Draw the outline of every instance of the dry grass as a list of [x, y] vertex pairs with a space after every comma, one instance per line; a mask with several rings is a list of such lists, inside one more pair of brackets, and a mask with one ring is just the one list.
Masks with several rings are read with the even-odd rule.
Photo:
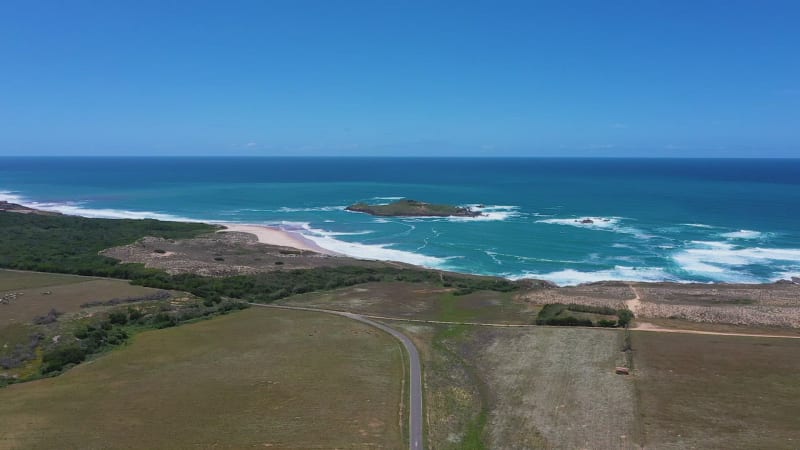
[[63, 285], [88, 281], [95, 278], [71, 275], [9, 270], [0, 269], [0, 295], [8, 291], [57, 285]]
[[[7, 357], [14, 356], [16, 345], [27, 346], [35, 333], [44, 334], [44, 343], [48, 343], [56, 336], [61, 334], [57, 326], [35, 327], [29, 324], [37, 317], [43, 316], [53, 309], [63, 313], [75, 313], [81, 311], [80, 305], [88, 301], [99, 300], [103, 301], [115, 298], [145, 296], [159, 290], [130, 285], [127, 281], [70, 275], [4, 270], [0, 270], [0, 288], [8, 289], [0, 292], [0, 356]], [[0, 377], [26, 378], [35, 374], [40, 367], [43, 348], [41, 344], [35, 351], [35, 358], [29, 359], [21, 366], [9, 369], [0, 368]], [[97, 308], [84, 310], [79, 314], [94, 314]]]
[[742, 325], [760, 327], [779, 327], [800, 328], [800, 307], [781, 307], [754, 305], [750, 306], [704, 306], [642, 302], [638, 312], [640, 318], [666, 318], [716, 324], [723, 324]]
[[800, 444], [800, 384], [797, 377], [800, 372], [800, 345], [793, 339], [758, 338], [661, 333], [633, 332], [633, 339], [636, 367], [636, 382], [640, 400], [639, 409], [647, 448], [788, 448], [797, 448]]
[[625, 301], [635, 298], [634, 288], [640, 297], [640, 305], [636, 310], [639, 319], [657, 318], [669, 318], [701, 323], [741, 325], [760, 327], [779, 327], [800, 328], [800, 286], [786, 283], [755, 285], [717, 284], [641, 283], [631, 283], [611, 282], [602, 282], [572, 287], [526, 291], [520, 296], [526, 301], [536, 304], [559, 303], [573, 303], [621, 308], [625, 306]]
[[686, 320], [674, 319], [647, 318], [647, 323], [657, 327], [668, 329], [687, 330], [710, 332], [750, 334], [778, 335], [783, 336], [800, 336], [800, 329], [796, 328], [776, 327], [761, 327], [744, 325], [718, 324], [699, 322], [694, 322]]
[[569, 328], [537, 327], [524, 329], [470, 326], [418, 325], [394, 325], [413, 337], [420, 348], [425, 368], [425, 397], [428, 425], [429, 447], [438, 449], [493, 448], [635, 448], [639, 443], [636, 425], [635, 392], [632, 378], [614, 374], [614, 368], [626, 359], [620, 351], [622, 331]]
[[195, 324], [139, 334], [131, 345], [75, 368], [60, 377], [11, 386], [0, 391], [0, 448], [251, 448], [402, 448], [399, 405], [401, 395], [402, 351], [398, 343], [385, 334], [355, 321], [323, 314], [253, 309]]
[[474, 321], [519, 324], [533, 323], [540, 308], [518, 299], [515, 293], [505, 293], [490, 291], [480, 291], [461, 296], [453, 296], [453, 290], [429, 283], [382, 282], [380, 283], [369, 283], [322, 293], [311, 293], [291, 297], [277, 302], [283, 304], [350, 311], [364, 314], [421, 320], [434, 320], [460, 322]]
[[624, 306], [624, 301], [633, 297], [631, 290], [626, 283], [612, 282], [605, 282], [569, 287], [542, 289], [536, 289], [524, 292], [519, 296], [524, 300], [533, 304], [542, 305], [546, 304], [559, 303], [569, 304], [569, 303], [620, 308]]
[[388, 324], [409, 336], [414, 342], [419, 351], [423, 366], [424, 401], [426, 418], [425, 429], [429, 448], [437, 449], [456, 450], [481, 447], [470, 446], [471, 433], [480, 433], [483, 427], [479, 424], [484, 402], [482, 398], [482, 384], [460, 356], [443, 345], [443, 340], [451, 339], [467, 329], [467, 327], [449, 327], [438, 325], [422, 325], [399, 322], [389, 322]]
[[624, 361], [624, 355], [620, 352], [622, 332], [615, 330], [595, 330], [544, 327], [526, 330], [504, 329], [476, 329], [472, 336], [470, 348], [476, 355], [475, 366], [491, 392], [491, 401], [487, 440], [487, 448], [636, 448], [635, 403], [634, 389], [631, 378], [614, 374], [614, 367]]
[[65, 313], [79, 311], [81, 304], [89, 301], [148, 295], [159, 291], [155, 289], [132, 285], [123, 280], [101, 279], [63, 275], [54, 276], [50, 274], [15, 272], [21, 274], [19, 285], [35, 285], [38, 281], [40, 287], [29, 287], [25, 289], [16, 288], [6, 292], [12, 292], [16, 295], [6, 303], [0, 304], [0, 328], [13, 323], [28, 323], [36, 317], [45, 314], [52, 309]]

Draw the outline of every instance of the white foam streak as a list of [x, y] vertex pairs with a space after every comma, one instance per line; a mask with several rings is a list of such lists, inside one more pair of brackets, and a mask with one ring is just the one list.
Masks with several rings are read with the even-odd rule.
[[343, 241], [335, 238], [335, 236], [368, 234], [373, 231], [357, 232], [335, 232], [312, 228], [309, 223], [297, 222], [281, 222], [278, 226], [287, 231], [298, 232], [322, 248], [336, 253], [360, 259], [391, 261], [395, 261], [432, 268], [439, 268], [446, 262], [446, 258], [439, 258], [390, 248], [393, 244], [366, 244]]
[[512, 279], [533, 278], [544, 279], [552, 282], [560, 286], [572, 286], [585, 283], [614, 280], [621, 281], [681, 281], [660, 268], [652, 268], [646, 267], [642, 268], [623, 266], [616, 266], [612, 269], [608, 269], [589, 272], [583, 272], [572, 269], [568, 269], [547, 273], [541, 273], [529, 272], [522, 275], [514, 276], [509, 277]]
[[708, 229], [713, 228], [713, 226], [705, 224], [697, 223], [686, 223], [681, 225], [697, 228], [703, 228]]
[[563, 218], [545, 219], [537, 220], [536, 223], [540, 223], [570, 226], [593, 230], [614, 232], [626, 234], [630, 234], [642, 239], [648, 239], [652, 237], [633, 227], [625, 226], [621, 225], [622, 217], [593, 217], [585, 216], [574, 218]]
[[758, 239], [764, 236], [761, 232], [750, 230], [743, 230], [738, 231], [726, 233], [720, 235], [728, 239]]
[[481, 216], [471, 217], [458, 217], [454, 216], [445, 218], [449, 221], [459, 222], [494, 221], [503, 221], [513, 217], [517, 217], [521, 215], [518, 206], [508, 205], [488, 205], [484, 206], [478, 205], [465, 205], [472, 210], [481, 213]]
[[138, 211], [111, 209], [84, 208], [80, 202], [64, 202], [66, 203], [28, 201], [23, 197], [11, 192], [3, 191], [0, 194], [0, 199], [32, 208], [46, 211], [91, 218], [126, 219], [155, 219], [165, 221], [202, 222], [201, 220], [193, 219], [169, 214], [150, 211]]
[[741, 269], [749, 265], [772, 265], [776, 262], [788, 262], [794, 264], [800, 264], [800, 249], [763, 248], [759, 247], [738, 248], [733, 244], [726, 242], [694, 241], [690, 243], [695, 247], [685, 249], [674, 254], [672, 258], [683, 270], [694, 275], [704, 276], [718, 281], [733, 282], [760, 282], [755, 277], [742, 273]]

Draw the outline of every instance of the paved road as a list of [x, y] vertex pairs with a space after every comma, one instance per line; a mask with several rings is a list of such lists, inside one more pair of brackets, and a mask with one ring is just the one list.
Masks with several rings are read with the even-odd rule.
[[399, 340], [405, 348], [409, 357], [409, 372], [410, 376], [409, 389], [409, 450], [424, 450], [423, 432], [422, 389], [422, 379], [421, 366], [418, 352], [414, 344], [407, 336], [383, 324], [374, 321], [360, 315], [348, 312], [311, 308], [297, 307], [278, 305], [268, 305], [251, 303], [252, 306], [272, 308], [318, 312], [333, 314], [359, 321], [382, 330]]

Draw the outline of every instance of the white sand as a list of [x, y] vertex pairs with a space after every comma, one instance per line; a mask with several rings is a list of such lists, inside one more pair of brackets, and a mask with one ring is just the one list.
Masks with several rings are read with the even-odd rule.
[[276, 228], [258, 225], [224, 224], [226, 229], [221, 232], [229, 231], [249, 233], [255, 235], [260, 243], [278, 246], [288, 247], [320, 253], [331, 254], [333, 253], [318, 246], [314, 243], [306, 239], [301, 234], [290, 232]]

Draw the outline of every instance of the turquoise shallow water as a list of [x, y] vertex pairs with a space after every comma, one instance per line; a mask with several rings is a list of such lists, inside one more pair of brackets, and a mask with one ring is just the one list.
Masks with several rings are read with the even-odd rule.
[[[800, 275], [800, 160], [565, 159], [275, 158], [0, 158], [0, 198], [64, 212], [97, 217], [146, 217], [203, 220], [275, 225], [300, 232], [324, 248], [363, 258], [398, 260], [432, 267], [515, 278], [529, 276], [570, 284], [608, 279], [749, 282], [767, 282]], [[463, 205], [485, 205], [483, 218], [378, 218], [344, 211], [344, 206], [358, 201], [387, 202], [401, 197]]]

